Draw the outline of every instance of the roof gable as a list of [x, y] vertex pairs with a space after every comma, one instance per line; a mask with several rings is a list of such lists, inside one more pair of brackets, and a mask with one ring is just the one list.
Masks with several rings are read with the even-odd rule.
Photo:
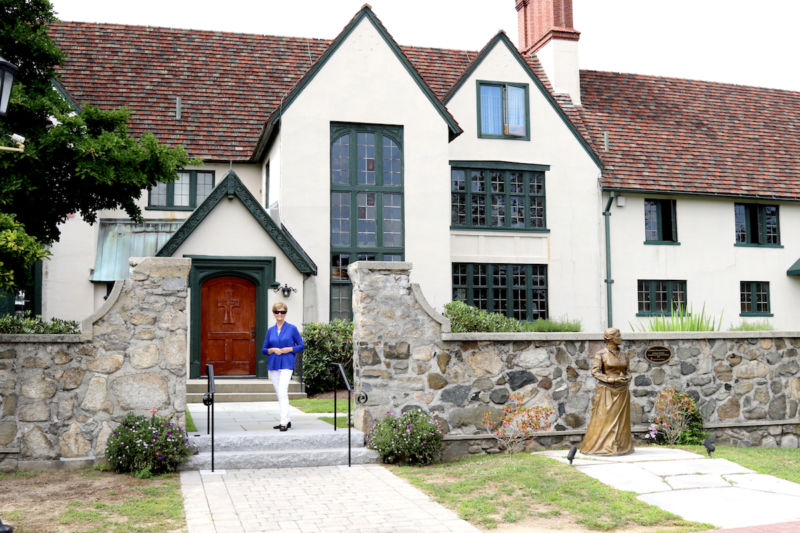
[[238, 198], [247, 210], [297, 269], [300, 273], [317, 275], [317, 267], [308, 255], [291, 235], [285, 227], [277, 225], [244, 185], [234, 171], [230, 170], [223, 179], [208, 196], [183, 223], [160, 249], [156, 255], [162, 257], [171, 257], [178, 249], [198, 227], [214, 208], [218, 206], [224, 198], [231, 200]]
[[586, 152], [598, 166], [602, 168], [602, 161], [588, 140], [556, 100], [549, 86], [542, 81], [512, 43], [504, 32], [500, 30], [476, 56], [470, 65], [461, 75], [448, 92], [443, 101], [445, 106], [459, 90], [480, 65], [497, 46], [503, 45], [529, 77], [553, 109], [567, 126]]
[[451, 140], [463, 132], [456, 121], [443, 104], [437, 97], [403, 51], [366, 3], [356, 15], [333, 41], [327, 49], [308, 70], [281, 102], [280, 107], [274, 110], [265, 125], [252, 159], [260, 160], [279, 123], [282, 113], [289, 108], [299, 94], [303, 91], [340, 47], [358, 25], [365, 19], [370, 22], [442, 118], [448, 125]]

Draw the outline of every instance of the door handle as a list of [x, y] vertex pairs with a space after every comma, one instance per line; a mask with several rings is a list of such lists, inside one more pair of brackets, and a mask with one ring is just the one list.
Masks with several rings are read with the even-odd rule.
[[252, 326], [251, 327], [251, 340], [254, 341], [256, 340], [256, 326], [254, 325]]

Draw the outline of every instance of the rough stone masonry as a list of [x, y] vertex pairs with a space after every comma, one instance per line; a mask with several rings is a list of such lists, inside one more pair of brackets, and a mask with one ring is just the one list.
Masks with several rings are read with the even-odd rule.
[[131, 279], [116, 284], [103, 307], [82, 324], [82, 335], [0, 335], [0, 471], [57, 468], [90, 464], [103, 457], [108, 436], [128, 412], [149, 416], [150, 409], [156, 409], [161, 416], [172, 417], [184, 427], [187, 336], [187, 282], [190, 266], [190, 259], [155, 258], [135, 259], [131, 258]]
[[[527, 405], [553, 406], [557, 416], [553, 429], [538, 440], [547, 445], [580, 441], [588, 422], [595, 382], [589, 371], [593, 356], [603, 345], [601, 333], [450, 333], [449, 321], [430, 307], [417, 286], [410, 284], [410, 263], [360, 262], [349, 266], [348, 273], [353, 284], [355, 385], [369, 394], [369, 401], [356, 411], [356, 427], [365, 431], [386, 412], [398, 414], [417, 408], [435, 414], [446, 431], [450, 456], [499, 450], [481, 424], [485, 412], [499, 414], [512, 393], [522, 393]], [[624, 333], [622, 349], [630, 356], [633, 431], [645, 432], [658, 393], [670, 384], [693, 397], [701, 411], [706, 429], [715, 433], [722, 444], [798, 447], [800, 390], [800, 333], [760, 332]], [[653, 345], [667, 346], [672, 354], [668, 362], [656, 365], [643, 357], [646, 350]]]

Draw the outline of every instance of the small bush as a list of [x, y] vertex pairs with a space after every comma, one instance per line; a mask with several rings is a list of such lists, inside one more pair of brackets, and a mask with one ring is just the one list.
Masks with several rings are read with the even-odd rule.
[[155, 414], [155, 410], [151, 410], [150, 420], [140, 415], [128, 414], [108, 439], [106, 450], [106, 460], [113, 470], [120, 473], [131, 473], [138, 477], [151, 477], [152, 475], [176, 471], [179, 465], [186, 461], [189, 456], [197, 453], [196, 448], [189, 443], [186, 433], [169, 418], [164, 418]]
[[654, 439], [657, 444], [682, 445], [699, 445], [707, 435], [703, 430], [703, 422], [702, 417], [693, 399], [685, 393], [678, 392], [675, 388], [670, 386], [660, 392], [656, 399], [655, 406], [655, 415], [646, 438]]
[[531, 322], [517, 320], [498, 313], [490, 313], [476, 308], [459, 301], [453, 301], [444, 306], [444, 316], [451, 321], [451, 331], [455, 333], [460, 332], [574, 332], [582, 330], [580, 321], [541, 319]]
[[503, 444], [507, 453], [513, 453], [537, 432], [546, 431], [553, 425], [552, 417], [555, 411], [552, 407], [537, 406], [529, 407], [523, 407], [523, 395], [514, 392], [504, 406], [500, 421], [496, 423], [488, 412], [484, 415], [483, 424], [492, 436]]
[[341, 379], [331, 368], [331, 363], [339, 363], [343, 365], [349, 381], [353, 385], [353, 326], [352, 322], [340, 320], [334, 320], [329, 323], [304, 323], [303, 338], [306, 347], [302, 355], [302, 371], [307, 395], [334, 390], [338, 379], [339, 387], [343, 386]]
[[[650, 331], [657, 332], [680, 331], [720, 331], [722, 324], [722, 314], [718, 322], [713, 314], [706, 314], [705, 307], [704, 303], [699, 314], [694, 314], [690, 305], [688, 311], [681, 306], [669, 315], [663, 315], [651, 318], [647, 325], [639, 325], [639, 329], [643, 332]], [[629, 324], [633, 332], [637, 329], [635, 325]]]
[[8, 314], [0, 317], [0, 334], [80, 334], [80, 324], [76, 321], [70, 321], [57, 318], [52, 318], [49, 322], [45, 321], [39, 316], [31, 317], [29, 311], [24, 314]]
[[405, 463], [411, 465], [426, 465], [431, 463], [439, 457], [443, 446], [443, 432], [441, 427], [432, 415], [414, 409], [400, 417], [396, 417], [390, 412], [384, 417], [374, 423], [367, 436], [367, 447], [378, 451], [385, 463]]
[[756, 322], [750, 322], [744, 321], [738, 326], [730, 328], [730, 331], [770, 331], [774, 329], [771, 323], [767, 320]]

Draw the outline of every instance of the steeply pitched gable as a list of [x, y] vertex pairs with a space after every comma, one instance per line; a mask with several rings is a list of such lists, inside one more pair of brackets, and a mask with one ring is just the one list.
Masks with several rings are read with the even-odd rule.
[[211, 212], [226, 198], [231, 201], [236, 197], [297, 269], [300, 273], [317, 275], [317, 267], [308, 255], [291, 235], [285, 227], [278, 227], [269, 215], [261, 206], [244, 185], [233, 170], [230, 170], [222, 181], [218, 184], [207, 198], [194, 211], [155, 255], [162, 257], [171, 257]]

